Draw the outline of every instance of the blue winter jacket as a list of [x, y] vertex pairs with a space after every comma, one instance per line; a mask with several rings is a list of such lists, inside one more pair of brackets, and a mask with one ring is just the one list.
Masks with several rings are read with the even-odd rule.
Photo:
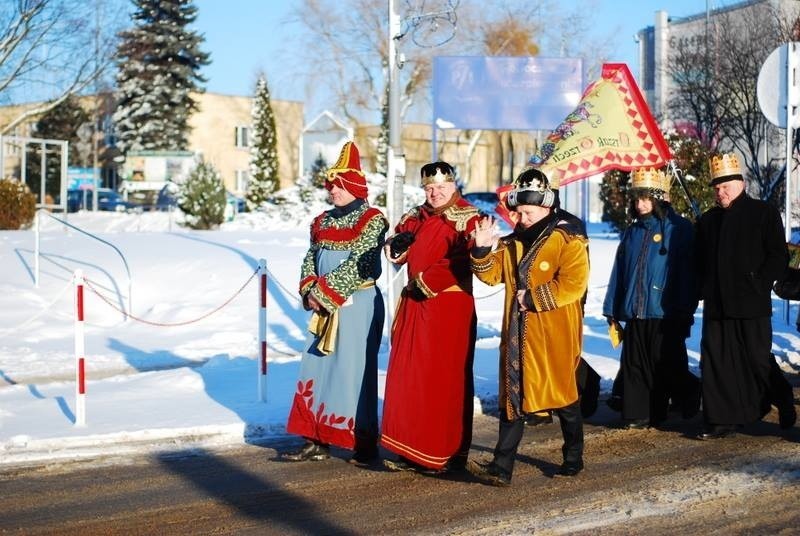
[[625, 231], [618, 247], [603, 307], [603, 314], [619, 320], [686, 317], [693, 314], [697, 305], [693, 259], [693, 226], [688, 220], [678, 215], [671, 207], [667, 206], [664, 219], [651, 215], [635, 220]]

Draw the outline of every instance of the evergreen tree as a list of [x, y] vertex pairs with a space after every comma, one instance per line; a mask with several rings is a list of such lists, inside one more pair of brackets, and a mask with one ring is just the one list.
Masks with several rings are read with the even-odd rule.
[[[682, 171], [685, 184], [698, 209], [702, 213], [715, 205], [714, 190], [710, 185], [710, 178], [709, 159], [714, 152], [708, 146], [695, 136], [672, 132], [666, 138], [677, 167]], [[678, 182], [674, 179], [671, 191], [671, 202], [675, 211], [693, 221], [696, 219], [689, 201], [685, 193]]]
[[[91, 124], [89, 115], [82, 107], [76, 97], [71, 96], [41, 116], [35, 125], [36, 131], [36, 137], [55, 140], [63, 140], [69, 142], [68, 157], [68, 165], [86, 167], [90, 165], [91, 159], [91, 146], [90, 139], [82, 139], [78, 131], [86, 131]], [[26, 183], [38, 198], [41, 187], [41, 144], [28, 144], [26, 148]], [[61, 158], [60, 151], [54, 151], [54, 146], [48, 146], [45, 164], [47, 172], [45, 182], [45, 193], [55, 199], [60, 193]]]
[[189, 226], [195, 229], [212, 229], [223, 222], [226, 202], [226, 193], [221, 177], [213, 165], [201, 162], [194, 169], [184, 183], [181, 184], [178, 202], [178, 206], [187, 216], [186, 220]]
[[311, 184], [317, 188], [324, 188], [327, 178], [327, 170], [329, 165], [320, 151], [313, 163], [310, 171], [311, 177]]
[[191, 92], [203, 92], [199, 84], [206, 81], [199, 73], [200, 68], [209, 63], [209, 55], [199, 49], [204, 37], [186, 28], [196, 19], [197, 10], [190, 0], [132, 0], [136, 7], [133, 15], [134, 27], [120, 33], [121, 41], [117, 51], [118, 72], [116, 78], [118, 90], [118, 105], [114, 118], [118, 132], [118, 144], [121, 151], [140, 150], [186, 150], [188, 145], [188, 120], [197, 107], [197, 103], [191, 96]]
[[275, 120], [271, 104], [269, 91], [265, 77], [261, 76], [258, 80], [252, 108], [252, 135], [250, 169], [250, 177], [247, 192], [247, 199], [252, 208], [259, 206], [266, 201], [278, 190], [280, 185]]
[[628, 172], [613, 169], [605, 173], [601, 182], [599, 196], [603, 206], [602, 221], [608, 222], [613, 229], [618, 232], [622, 232], [630, 223], [629, 216], [627, 210], [629, 197], [628, 193], [630, 176]]
[[382, 101], [381, 110], [381, 123], [377, 141], [376, 154], [376, 172], [385, 176], [388, 174], [388, 169], [389, 129], [389, 86], [387, 84]]
[[[327, 193], [324, 189], [327, 174], [328, 164], [320, 151], [312, 164], [311, 169], [296, 181], [297, 196], [300, 202], [305, 204], [308, 208], [316, 199], [323, 199], [327, 197]], [[323, 191], [326, 195], [321, 195]]]
[[79, 134], [82, 129], [91, 128], [91, 118], [75, 96], [70, 96], [57, 106], [42, 115], [36, 124], [36, 137], [49, 139], [64, 140], [69, 142], [69, 154], [68, 163], [72, 166], [88, 166], [91, 160], [91, 143], [85, 143]]

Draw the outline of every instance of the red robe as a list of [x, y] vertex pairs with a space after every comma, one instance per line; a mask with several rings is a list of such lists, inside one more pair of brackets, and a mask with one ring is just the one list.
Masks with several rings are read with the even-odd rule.
[[441, 214], [436, 215], [424, 206], [415, 208], [403, 217], [395, 229], [397, 233], [411, 231], [416, 237], [404, 257], [410, 278], [426, 297], [420, 300], [403, 292], [392, 329], [392, 343], [386, 383], [382, 424], [381, 445], [388, 450], [429, 468], [441, 470], [452, 457], [466, 458], [471, 441], [474, 391], [472, 371], [476, 326], [476, 320], [469, 260], [469, 251], [472, 245], [471, 234], [480, 218], [477, 209], [460, 198]]

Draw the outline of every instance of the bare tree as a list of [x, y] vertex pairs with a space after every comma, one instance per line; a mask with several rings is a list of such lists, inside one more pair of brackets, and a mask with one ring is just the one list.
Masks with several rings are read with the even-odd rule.
[[[402, 89], [401, 104], [403, 117], [414, 104], [430, 104], [428, 94], [431, 72], [431, 61], [434, 55], [529, 55], [541, 51], [553, 56], [583, 56], [591, 59], [590, 64], [598, 70], [609, 47], [610, 37], [597, 41], [585, 39], [585, 34], [591, 19], [585, 5], [567, 11], [554, 0], [501, 0], [490, 2], [479, 0], [395, 0], [407, 32], [400, 42], [405, 64], [401, 70]], [[334, 93], [331, 104], [352, 123], [359, 124], [378, 116], [384, 92], [385, 68], [388, 63], [388, 9], [386, 0], [303, 0], [291, 17], [306, 30], [298, 33], [299, 43], [292, 48], [301, 51], [297, 64], [309, 81], [308, 91], [313, 96], [318, 86]], [[425, 20], [447, 26], [454, 22], [452, 39], [438, 46], [418, 46], [413, 34], [426, 32]], [[423, 14], [440, 14], [439, 19], [419, 19]], [[443, 14], [454, 7], [454, 18], [448, 20]]]
[[[400, 118], [427, 117], [432, 104], [430, 89], [433, 55], [464, 55], [529, 56], [542, 52], [550, 56], [579, 56], [588, 58], [589, 73], [600, 68], [612, 41], [610, 37], [593, 40], [587, 39], [591, 8], [584, 3], [572, 10], [566, 9], [554, 0], [497, 0], [490, 2], [479, 0], [394, 0], [403, 21], [404, 36], [398, 41], [404, 63], [401, 70]], [[309, 83], [307, 101], [312, 100], [319, 87], [334, 95], [325, 103], [333, 107], [353, 125], [362, 125], [383, 117], [383, 131], [388, 127], [385, 105], [388, 57], [388, 6], [386, 0], [303, 0], [291, 17], [306, 30], [297, 34], [301, 41], [292, 49], [303, 51], [295, 64]], [[510, 132], [501, 133], [501, 149], [497, 155], [498, 184], [502, 183], [504, 176], [512, 177], [517, 164], [514, 160], [514, 147], [520, 145]], [[466, 162], [469, 167], [469, 155], [484, 132], [477, 130], [468, 133]], [[420, 35], [446, 35], [449, 29], [454, 30], [449, 40], [434, 47], [436, 40], [419, 39]], [[467, 166], [466, 179], [472, 174]], [[379, 165], [385, 161], [379, 156]]]
[[709, 19], [700, 36], [679, 44], [667, 67], [668, 73], [677, 85], [667, 104], [671, 117], [676, 124], [687, 123], [710, 149], [727, 150], [734, 149], [743, 155], [754, 194], [763, 199], [773, 199], [783, 180], [776, 160], [782, 160], [778, 150], [765, 164], [758, 161], [765, 148], [780, 146], [780, 132], [764, 118], [758, 103], [756, 89], [759, 72], [768, 55], [778, 46], [790, 38], [791, 23], [797, 19], [796, 12], [787, 19], [779, 5], [763, 2], [733, 11], [724, 9]]
[[116, 26], [110, 20], [98, 21], [97, 2], [85, 0], [6, 0], [0, 8], [0, 101], [11, 102], [21, 96], [31, 98], [30, 89], [36, 90], [34, 98], [41, 96], [43, 104], [27, 110], [2, 127], [0, 134], [9, 132], [22, 122], [53, 109], [69, 97], [84, 90], [101, 77], [109, 66]]
[[[470, 2], [460, 18], [464, 39], [475, 53], [490, 56], [536, 56], [543, 51], [549, 56], [576, 57], [585, 58], [587, 75], [597, 72], [607, 57], [611, 38], [606, 36], [593, 39], [588, 38], [591, 20], [586, 14], [591, 12], [592, 1], [570, 10], [551, 1], [523, 2], [515, 0], [503, 0], [492, 4], [492, 9], [487, 11], [485, 3]], [[527, 159], [517, 159], [519, 136], [510, 131], [497, 131], [496, 135], [498, 139], [496, 160], [497, 170], [497, 185], [513, 181], [520, 166], [525, 164]], [[476, 131], [472, 136], [480, 136], [482, 132]]]
[[[303, 55], [300, 60], [307, 70], [309, 84], [308, 91], [313, 94], [316, 86], [321, 85], [333, 93], [333, 99], [339, 113], [355, 124], [363, 123], [365, 118], [379, 112], [384, 94], [385, 70], [388, 63], [388, 8], [385, 0], [303, 0], [295, 11], [293, 16], [307, 31], [301, 33]], [[423, 49], [412, 54], [407, 54], [401, 71], [402, 81], [401, 107], [406, 110], [410, 107], [422, 83], [430, 77], [431, 50]]]

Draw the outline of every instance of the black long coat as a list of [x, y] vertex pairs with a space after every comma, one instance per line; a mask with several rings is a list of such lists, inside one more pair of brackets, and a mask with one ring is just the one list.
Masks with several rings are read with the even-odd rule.
[[726, 209], [715, 207], [704, 213], [698, 221], [695, 245], [695, 259], [697, 264], [700, 299], [704, 300], [704, 314], [710, 318], [755, 318], [772, 316], [771, 289], [775, 280], [782, 275], [788, 263], [788, 256], [783, 227], [779, 212], [765, 202], [753, 199], [744, 193]]

